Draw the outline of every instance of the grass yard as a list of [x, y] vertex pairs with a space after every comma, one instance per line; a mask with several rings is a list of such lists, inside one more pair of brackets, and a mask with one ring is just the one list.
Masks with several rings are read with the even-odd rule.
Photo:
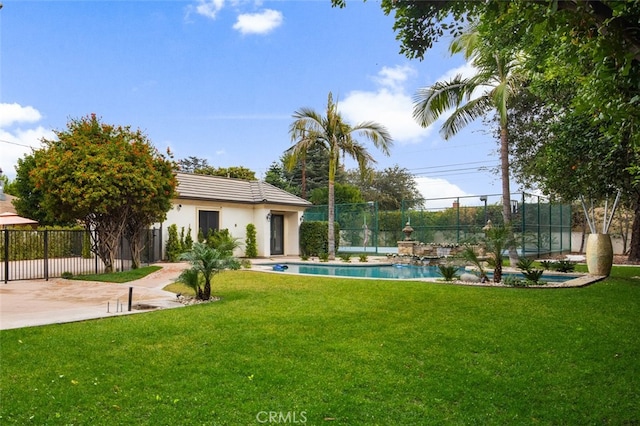
[[438, 284], [290, 276], [247, 271], [226, 272], [214, 278], [213, 293], [223, 299], [214, 303], [87, 322], [0, 331], [0, 424], [183, 425], [254, 425], [280, 423], [316, 425], [523, 424], [559, 425], [640, 424], [640, 268], [615, 266], [612, 278], [582, 289], [554, 289], [483, 288]]
[[130, 282], [144, 277], [161, 269], [161, 266], [151, 265], [148, 266], [130, 270], [98, 274], [78, 275], [71, 278], [77, 280], [122, 283]]

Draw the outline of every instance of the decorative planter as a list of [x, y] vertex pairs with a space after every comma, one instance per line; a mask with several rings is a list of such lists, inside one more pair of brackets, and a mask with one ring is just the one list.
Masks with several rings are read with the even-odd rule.
[[613, 262], [613, 249], [611, 239], [609, 234], [590, 234], [587, 239], [586, 252], [586, 260], [589, 273], [593, 275], [609, 276], [610, 274]]

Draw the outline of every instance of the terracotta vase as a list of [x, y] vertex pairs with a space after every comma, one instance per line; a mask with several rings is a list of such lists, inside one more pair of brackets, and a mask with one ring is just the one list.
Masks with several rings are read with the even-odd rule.
[[609, 276], [610, 274], [613, 262], [613, 249], [610, 234], [591, 234], [588, 236], [586, 248], [586, 260], [589, 273], [593, 275], [605, 276]]

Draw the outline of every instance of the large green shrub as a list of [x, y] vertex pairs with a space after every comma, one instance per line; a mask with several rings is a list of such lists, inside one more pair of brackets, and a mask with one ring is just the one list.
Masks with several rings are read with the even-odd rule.
[[[300, 227], [300, 250], [302, 255], [309, 256], [318, 256], [322, 253], [328, 253], [328, 222], [322, 221], [315, 221], [313, 222], [303, 222]], [[335, 241], [336, 245], [335, 250], [338, 252], [340, 227], [336, 221], [335, 226]]]
[[178, 233], [178, 229], [176, 224], [171, 224], [168, 229], [168, 237], [166, 245], [166, 254], [168, 262], [177, 262], [182, 254], [182, 249]]

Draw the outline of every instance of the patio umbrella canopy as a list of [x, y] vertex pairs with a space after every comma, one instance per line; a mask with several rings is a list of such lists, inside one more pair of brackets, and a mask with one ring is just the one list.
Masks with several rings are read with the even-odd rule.
[[19, 216], [15, 213], [9, 212], [4, 213], [0, 213], [0, 228], [5, 228], [8, 226], [31, 225], [37, 225], [38, 223], [37, 221]]

